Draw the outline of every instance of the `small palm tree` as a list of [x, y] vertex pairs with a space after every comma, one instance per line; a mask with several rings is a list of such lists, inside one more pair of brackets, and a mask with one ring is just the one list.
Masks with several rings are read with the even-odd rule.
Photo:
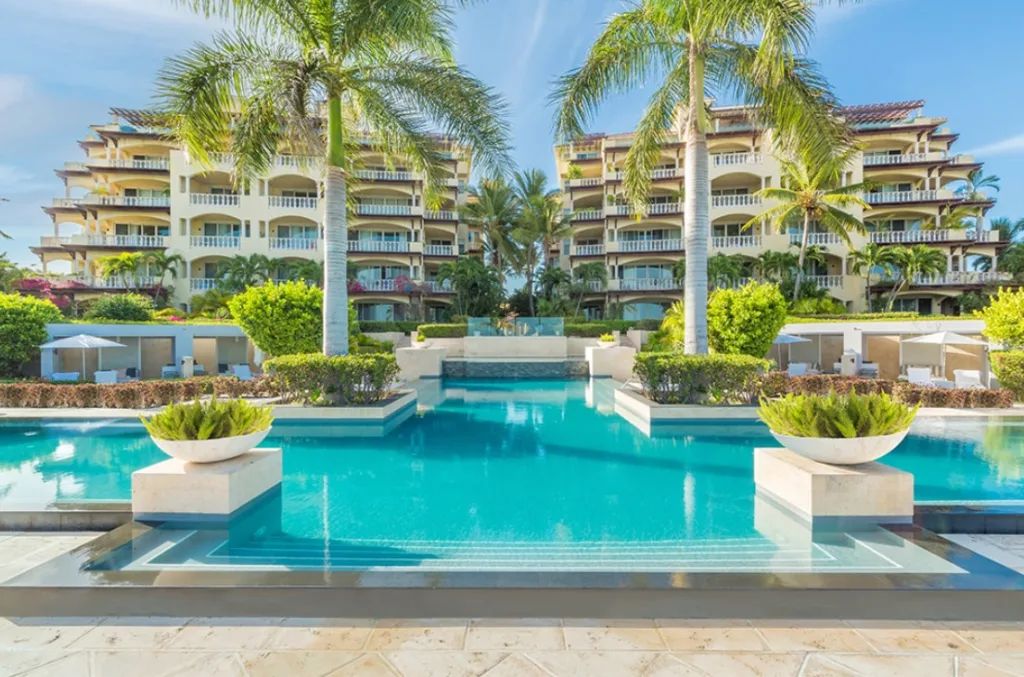
[[754, 262], [754, 266], [762, 280], [777, 282], [791, 278], [798, 264], [798, 257], [795, 253], [788, 251], [765, 250], [761, 253]]
[[891, 311], [897, 295], [905, 289], [917, 275], [924, 276], [940, 274], [947, 271], [948, 260], [944, 253], [927, 245], [919, 244], [911, 247], [894, 247], [894, 254], [895, 259], [893, 266], [897, 273], [897, 278], [887, 300], [887, 310]]
[[990, 224], [991, 230], [1000, 233], [1000, 241], [1005, 242], [1015, 242], [1024, 236], [1024, 217], [1014, 221], [1005, 217], [1001, 217], [992, 220]]
[[556, 265], [545, 265], [538, 279], [540, 290], [540, 295], [545, 298], [550, 300], [561, 290], [565, 289], [572, 283], [573, 277], [570, 272]]
[[708, 273], [709, 283], [712, 288], [727, 288], [738, 282], [742, 278], [745, 264], [742, 257], [719, 253], [708, 259]]
[[862, 249], [851, 251], [850, 256], [851, 265], [850, 269], [853, 274], [864, 274], [866, 282], [866, 299], [868, 312], [872, 312], [872, 275], [878, 270], [883, 270], [892, 273], [897, 262], [896, 249], [890, 246], [880, 246], [876, 243], [869, 242]]
[[469, 226], [481, 228], [484, 236], [484, 247], [490, 263], [498, 272], [500, 279], [504, 285], [505, 273], [510, 261], [514, 259], [516, 244], [511, 234], [513, 226], [518, 216], [519, 207], [514, 191], [502, 177], [481, 180], [479, 187], [470, 187], [468, 191], [469, 201], [459, 210], [463, 221]]
[[186, 262], [183, 256], [179, 254], [168, 255], [166, 252], [158, 251], [146, 255], [145, 260], [149, 264], [150, 272], [157, 281], [157, 285], [155, 291], [156, 298], [160, 298], [164, 290], [164, 284], [165, 276], [169, 275], [173, 279], [177, 280], [178, 274], [179, 266], [184, 266]]
[[265, 175], [279, 151], [324, 161], [325, 173], [323, 352], [328, 355], [346, 355], [349, 349], [346, 276], [347, 208], [346, 172], [351, 165], [356, 137], [366, 134], [390, 161], [397, 160], [426, 176], [428, 201], [436, 204], [446, 169], [429, 130], [432, 125], [443, 129], [455, 142], [469, 147], [478, 165], [498, 174], [510, 163], [507, 125], [502, 120], [504, 102], [452, 61], [451, 48], [452, 7], [463, 2], [451, 0], [177, 0], [203, 14], [234, 15], [239, 30], [219, 34], [208, 44], [198, 44], [181, 56], [168, 60], [158, 82], [158, 96], [180, 142], [200, 165], [210, 165], [210, 152], [230, 149], [236, 160], [235, 172], [240, 183]]
[[323, 277], [323, 263], [307, 259], [302, 259], [289, 263], [288, 268], [288, 276], [294, 280], [303, 280], [310, 284], [318, 287], [322, 285]]
[[651, 187], [651, 172], [658, 160], [667, 130], [684, 136], [686, 145], [686, 170], [684, 176], [685, 247], [691, 270], [684, 282], [686, 353], [707, 353], [707, 256], [709, 224], [709, 158], [706, 135], [710, 128], [705, 101], [708, 96], [722, 95], [753, 106], [751, 113], [757, 123], [775, 127], [777, 137], [787, 147], [799, 147], [819, 155], [844, 144], [850, 133], [835, 114], [836, 101], [814, 64], [802, 57], [812, 37], [817, 0], [639, 0], [611, 19], [593, 45], [583, 65], [561, 78], [552, 97], [558, 106], [555, 135], [564, 143], [582, 138], [603, 99], [651, 85], [654, 77], [662, 78], [649, 101], [625, 160], [624, 183], [627, 197], [637, 213], [642, 213]]
[[258, 254], [253, 254], [249, 256], [237, 255], [220, 264], [219, 275], [225, 288], [235, 293], [240, 292], [249, 287], [259, 285], [273, 277], [273, 273], [281, 263], [275, 259], [271, 259], [264, 255]]
[[[515, 173], [515, 193], [519, 204], [517, 224], [511, 235], [520, 247], [516, 262], [519, 273], [525, 276], [530, 315], [535, 315], [533, 298], [534, 278], [540, 260], [546, 260], [554, 243], [572, 232], [571, 215], [563, 212], [561, 194], [558, 189], [547, 190], [547, 177], [541, 170], [533, 169]], [[544, 259], [538, 259], [538, 248]]]
[[607, 283], [607, 269], [604, 263], [597, 261], [579, 265], [573, 269], [573, 277], [572, 288], [577, 297], [577, 302], [574, 317], [579, 316], [583, 298], [588, 292], [599, 291], [603, 291]]
[[142, 252], [125, 253], [101, 258], [97, 261], [104, 279], [120, 278], [126, 282], [129, 289], [135, 290], [137, 286], [137, 276], [146, 262], [145, 256]]
[[978, 168], [968, 172], [963, 192], [970, 199], [985, 199], [984, 189], [1000, 190], [1000, 178], [995, 175], [985, 175], [982, 169]]
[[794, 301], [799, 300], [811, 223], [816, 222], [827, 231], [836, 235], [851, 249], [850, 231], [866, 233], [866, 225], [847, 211], [852, 207], [871, 208], [859, 195], [867, 188], [866, 182], [841, 186], [841, 177], [860, 149], [850, 145], [843, 151], [830, 156], [812, 168], [811, 157], [806, 155], [793, 159], [780, 159], [785, 187], [768, 187], [756, 192], [760, 197], [778, 202], [745, 224], [743, 228], [748, 228], [766, 219], [781, 233], [796, 221], [802, 221], [802, 231], [794, 290]]

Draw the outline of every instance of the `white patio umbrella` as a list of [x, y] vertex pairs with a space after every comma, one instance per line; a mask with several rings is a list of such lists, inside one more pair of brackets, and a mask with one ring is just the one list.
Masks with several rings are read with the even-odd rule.
[[[779, 358], [779, 365], [781, 365], [782, 350], [781, 345], [788, 345], [811, 342], [811, 339], [787, 334], [783, 333], [779, 333], [777, 337], [773, 341], [773, 345], [781, 347], [778, 348]], [[790, 360], [791, 358], [791, 349], [788, 349]]]
[[[952, 332], [944, 331], [909, 339], [903, 342], [909, 343], [928, 344], [945, 346], [952, 345], [961, 345], [988, 346], [987, 342]], [[946, 349], [943, 347], [940, 354], [940, 377], [945, 379], [945, 375]], [[902, 366], [902, 344], [901, 342], [900, 360]]]
[[123, 348], [128, 346], [116, 342], [101, 338], [83, 334], [60, 339], [38, 346], [42, 349], [82, 349], [82, 375], [85, 376], [86, 354], [86, 350], [93, 349], [99, 350], [105, 348]]

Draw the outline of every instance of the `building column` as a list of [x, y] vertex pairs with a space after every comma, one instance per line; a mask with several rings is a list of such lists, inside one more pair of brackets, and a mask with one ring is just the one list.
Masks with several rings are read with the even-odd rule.
[[930, 150], [930, 139], [927, 135], [924, 140], [924, 152], [929, 154]]
[[42, 349], [40, 352], [41, 363], [40, 361], [40, 376], [42, 379], [47, 381], [51, 379], [54, 372], [55, 353], [56, 353], [55, 349]]
[[190, 181], [191, 177], [187, 174], [185, 177], [185, 191], [186, 195], [187, 195], [191, 193], [191, 188]]

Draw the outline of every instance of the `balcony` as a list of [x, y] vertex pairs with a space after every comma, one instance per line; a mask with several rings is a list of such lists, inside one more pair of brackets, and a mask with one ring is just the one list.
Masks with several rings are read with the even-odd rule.
[[717, 167], [741, 165], [746, 165], [761, 164], [763, 160], [762, 152], [728, 152], [726, 153], [716, 153], [711, 155], [712, 166]]
[[566, 181], [566, 188], [576, 188], [600, 186], [604, 180], [600, 177], [591, 177], [587, 178], [570, 179]]
[[[808, 237], [807, 244], [813, 246], [827, 246], [838, 245], [842, 242], [837, 235], [832, 233], [808, 233]], [[790, 245], [800, 246], [802, 242], [802, 233], [790, 233]]]
[[84, 199], [84, 203], [88, 205], [125, 207], [166, 208], [170, 207], [170, 196], [89, 196]]
[[412, 172], [404, 171], [368, 170], [357, 170], [355, 173], [356, 178], [361, 180], [378, 181], [412, 181], [416, 178]]
[[275, 155], [274, 164], [279, 167], [297, 168], [310, 167], [317, 167], [321, 162], [320, 158], [316, 156], [302, 156], [283, 154]]
[[85, 172], [89, 171], [87, 164], [82, 162], [65, 162], [63, 166], [63, 171], [68, 172]]
[[410, 252], [410, 241], [404, 241], [364, 240], [350, 239], [347, 244], [349, 252], [384, 253], [406, 253]]
[[272, 208], [295, 209], [316, 209], [318, 205], [318, 198], [312, 197], [280, 196], [272, 195], [268, 197], [268, 206]]
[[908, 153], [896, 155], [865, 155], [863, 159], [863, 165], [867, 167], [880, 166], [901, 165], [932, 162], [943, 162], [946, 158], [944, 152], [929, 152], [927, 153]]
[[456, 221], [458, 217], [458, 212], [453, 210], [428, 210], [424, 212], [424, 219], [429, 220]]
[[240, 237], [236, 236], [191, 236], [190, 241], [191, 247], [196, 248], [237, 249], [240, 247]]
[[424, 245], [423, 250], [423, 255], [426, 256], [452, 257], [456, 255], [454, 246], [450, 245]]
[[760, 236], [749, 235], [745, 236], [717, 236], [712, 238], [712, 247], [719, 249], [748, 248], [760, 248], [763, 240]]
[[745, 286], [751, 282], [754, 279], [745, 277], [732, 281], [721, 280], [715, 281], [709, 281], [709, 285], [714, 289], [739, 289]]
[[424, 292], [430, 294], [449, 293], [453, 293], [454, 291], [450, 280], [439, 281], [433, 280], [429, 280], [427, 281], [419, 282], [418, 284]]
[[586, 151], [571, 153], [570, 160], [575, 161], [583, 161], [600, 159], [602, 155], [601, 150], [590, 150]]
[[577, 245], [572, 247], [572, 255], [580, 257], [591, 256], [602, 256], [605, 252], [605, 246], [602, 244], [591, 244], [587, 245]]
[[40, 247], [45, 248], [60, 248], [71, 243], [72, 239], [71, 237], [43, 236], [40, 239]]
[[51, 204], [51, 208], [80, 208], [85, 202], [85, 198], [53, 198]]
[[313, 238], [302, 238], [290, 237], [288, 238], [271, 238], [269, 241], [269, 248], [273, 250], [300, 251], [316, 251], [318, 248], [318, 240]]
[[192, 278], [190, 281], [190, 290], [196, 292], [205, 292], [217, 288], [219, 280], [215, 278]]
[[95, 275], [75, 275], [68, 278], [73, 282], [90, 288], [124, 290], [151, 287], [155, 286], [158, 282], [156, 278], [145, 276], [137, 276], [134, 278], [127, 278], [118, 276], [106, 277]]
[[870, 193], [863, 195], [864, 201], [871, 205], [889, 204], [896, 204], [922, 202], [929, 202], [946, 199], [952, 199], [953, 195], [952, 191], [931, 189], [930, 190], [893, 191]]
[[681, 287], [679, 281], [671, 278], [633, 278], [631, 279], [620, 279], [610, 280], [608, 286], [609, 290], [614, 291], [668, 291], [677, 290]]
[[640, 253], [670, 251], [681, 251], [683, 248], [683, 241], [679, 238], [671, 239], [633, 240], [619, 240], [616, 244], [619, 253]]
[[170, 167], [170, 162], [168, 158], [152, 159], [124, 159], [112, 158], [110, 159], [101, 158], [88, 160], [87, 165], [97, 167], [117, 169], [128, 169], [145, 170], [168, 171]]
[[804, 279], [814, 283], [819, 287], [829, 289], [841, 289], [843, 285], [843, 275], [815, 275], [813, 276], [805, 276]]
[[396, 292], [397, 283], [395, 279], [380, 279], [376, 280], [357, 280], [349, 283], [349, 292]]
[[[650, 176], [651, 180], [660, 180], [678, 178], [683, 177], [683, 168], [669, 167], [671, 168], [659, 168], [651, 171]], [[620, 181], [624, 180], [624, 174], [623, 170], [616, 170], [609, 175], [609, 178]]]
[[999, 236], [998, 232], [988, 231], [978, 232], [974, 229], [939, 229], [935, 230], [882, 231], [869, 233], [870, 241], [879, 244], [906, 244], [972, 241], [990, 241], [988, 236], [994, 236], [993, 241], [998, 241]]
[[711, 197], [711, 207], [742, 207], [759, 206], [761, 203], [761, 197], [751, 194], [742, 194], [738, 195], [720, 195]]
[[[682, 205], [678, 202], [668, 202], [666, 203], [648, 203], [645, 208], [645, 215], [650, 216], [680, 213]], [[611, 205], [607, 207], [606, 213], [610, 216], [627, 216], [634, 213], [631, 205]]]
[[202, 206], [231, 207], [239, 206], [240, 202], [240, 196], [236, 194], [191, 193], [189, 195], [189, 203], [192, 205]]
[[949, 272], [937, 275], [915, 275], [911, 282], [913, 285], [928, 286], [956, 286], [979, 285], [1009, 281], [1013, 279], [1012, 274], [1005, 272], [961, 271], [963, 272]]
[[408, 204], [388, 204], [366, 203], [359, 203], [357, 206], [357, 213], [361, 215], [390, 216], [409, 216], [413, 214], [413, 206]]
[[147, 235], [80, 235], [72, 237], [72, 244], [93, 247], [143, 248], [162, 249], [167, 247], [167, 237]]
[[604, 212], [599, 209], [584, 209], [573, 212], [571, 218], [572, 222], [581, 221], [600, 220], [604, 218]]

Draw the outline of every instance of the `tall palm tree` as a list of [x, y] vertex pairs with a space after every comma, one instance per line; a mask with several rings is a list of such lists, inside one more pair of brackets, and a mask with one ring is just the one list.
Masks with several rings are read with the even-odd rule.
[[1013, 221], [1005, 216], [991, 220], [990, 225], [991, 230], [1000, 233], [1000, 240], [1003, 242], [1014, 242], [1023, 237], [1024, 237], [1024, 217]]
[[897, 274], [897, 278], [887, 300], [887, 310], [891, 310], [898, 294], [911, 283], [915, 276], [920, 275], [924, 276], [940, 274], [947, 271], [948, 260], [944, 253], [927, 245], [920, 244], [910, 247], [894, 247], [894, 254], [895, 260], [893, 265]]
[[[533, 169], [516, 173], [514, 183], [516, 196], [519, 206], [517, 224], [511, 235], [521, 248], [516, 261], [518, 270], [525, 278], [531, 316], [535, 314], [533, 298], [533, 282], [539, 263], [547, 259], [554, 243], [571, 233], [571, 215], [564, 212], [559, 189], [547, 189], [547, 178], [542, 170]], [[542, 254], [543, 259], [538, 257], [538, 248]]]
[[978, 168], [968, 172], [963, 191], [970, 199], [983, 199], [986, 197], [982, 190], [987, 188], [992, 189], [998, 192], [1000, 189], [1000, 178], [995, 175], [985, 175], [982, 169]]
[[879, 269], [892, 272], [897, 262], [897, 256], [896, 249], [890, 246], [880, 246], [876, 243], [870, 241], [861, 249], [851, 251], [850, 256], [851, 265], [850, 269], [852, 273], [857, 275], [864, 274], [866, 283], [866, 292], [867, 312], [872, 312], [872, 275]]
[[766, 220], [782, 233], [794, 222], [802, 222], [802, 226], [793, 301], [799, 298], [812, 220], [826, 231], [835, 235], [852, 249], [850, 231], [866, 233], [866, 225], [848, 211], [851, 207], [871, 208], [859, 195], [867, 188], [866, 182], [841, 186], [841, 177], [859, 153], [859, 148], [852, 145], [825, 158], [799, 154], [796, 158], [780, 158], [784, 187], [769, 187], [759, 190], [755, 195], [777, 202], [746, 223], [744, 229]]
[[602, 292], [607, 283], [607, 269], [604, 263], [599, 261], [594, 261], [579, 265], [573, 269], [573, 281], [571, 287], [577, 297], [577, 302], [574, 317], [579, 316], [583, 298], [589, 292], [593, 292], [595, 286]]
[[[603, 99], [612, 94], [620, 94], [648, 85], [654, 76], [664, 76], [648, 103], [626, 157], [624, 180], [626, 195], [637, 213], [642, 213], [651, 185], [651, 171], [656, 165], [667, 129], [685, 136], [684, 213], [686, 248], [690, 271], [683, 282], [686, 315], [684, 350], [688, 353], [707, 353], [707, 254], [709, 227], [709, 159], [706, 136], [710, 128], [704, 97], [724, 94], [739, 103], [757, 106], [750, 111], [756, 123], [774, 127], [784, 147], [802, 147], [819, 155], [846, 142], [850, 132], [834, 113], [837, 103], [815, 65], [802, 57], [813, 33], [815, 0], [639, 0], [627, 10], [613, 17], [593, 45], [583, 65], [561, 78], [552, 97], [557, 104], [556, 134], [563, 143], [581, 138]], [[677, 111], [683, 111], [681, 128], [677, 120]]]
[[347, 214], [346, 169], [350, 166], [357, 134], [367, 134], [384, 155], [426, 175], [428, 202], [437, 203], [445, 166], [428, 129], [438, 127], [457, 143], [467, 145], [479, 165], [499, 174], [509, 162], [508, 128], [502, 118], [505, 103], [489, 89], [453, 62], [450, 50], [453, 9], [467, 0], [177, 0], [203, 14], [234, 15], [238, 30], [223, 33], [166, 63], [158, 84], [158, 95], [179, 139], [197, 162], [209, 166], [210, 151], [233, 151], [239, 183], [264, 175], [280, 150], [325, 162], [325, 175], [323, 352], [328, 355], [345, 355], [349, 350], [346, 275]]
[[179, 254], [168, 255], [165, 251], [154, 251], [145, 256], [145, 260], [149, 265], [150, 271], [157, 282], [154, 296], [158, 299], [161, 297], [164, 290], [164, 280], [167, 275], [176, 280], [178, 276], [179, 266], [184, 266], [186, 262], [183, 256]]
[[119, 278], [125, 281], [129, 289], [134, 291], [137, 287], [137, 276], [141, 269], [146, 264], [145, 256], [142, 252], [126, 253], [104, 257], [97, 261], [104, 279]]
[[505, 272], [514, 256], [516, 244], [511, 235], [512, 229], [518, 215], [518, 204], [514, 191], [503, 178], [483, 179], [478, 187], [470, 187], [468, 191], [468, 203], [459, 209], [463, 221], [469, 225], [481, 228], [484, 236], [484, 247], [490, 263], [498, 272], [500, 281], [504, 284]]

